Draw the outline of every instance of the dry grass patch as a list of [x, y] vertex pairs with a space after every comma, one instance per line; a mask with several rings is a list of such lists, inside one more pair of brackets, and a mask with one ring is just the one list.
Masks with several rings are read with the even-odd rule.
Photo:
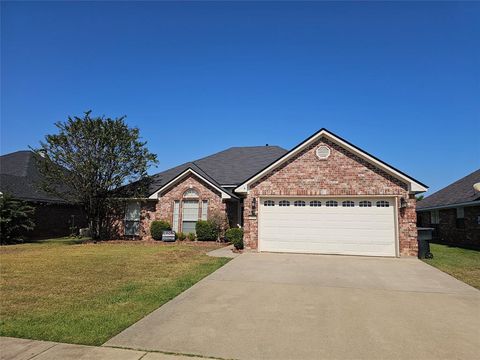
[[79, 244], [71, 240], [51, 240], [35, 243], [0, 247], [0, 335], [82, 344], [99, 345], [174, 297], [226, 263], [228, 259], [207, 257], [205, 253], [220, 246], [214, 243], [201, 244], [191, 243], [174, 244], [130, 242], [112, 242]]

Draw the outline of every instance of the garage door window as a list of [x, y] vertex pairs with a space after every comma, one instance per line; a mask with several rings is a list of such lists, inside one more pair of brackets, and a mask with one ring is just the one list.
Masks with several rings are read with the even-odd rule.
[[354, 207], [355, 205], [353, 201], [343, 201], [342, 203], [342, 207]]
[[305, 201], [301, 201], [299, 200], [294, 202], [294, 206], [299, 207], [297, 206], [304, 207], [306, 205]]
[[315, 201], [310, 201], [310, 206], [313, 207], [320, 207], [321, 205], [321, 201], [313, 200]]
[[372, 202], [370, 201], [360, 201], [359, 203], [359, 207], [370, 207], [372, 206]]
[[286, 200], [282, 200], [279, 202], [279, 206], [290, 206], [290, 202]]
[[376, 204], [377, 207], [389, 207], [389, 202], [387, 201], [377, 201]]
[[328, 200], [330, 201], [326, 201], [326, 206], [329, 207], [336, 207], [338, 206], [338, 202], [333, 200]]
[[264, 201], [264, 206], [275, 206], [275, 202], [271, 200], [268, 200]]

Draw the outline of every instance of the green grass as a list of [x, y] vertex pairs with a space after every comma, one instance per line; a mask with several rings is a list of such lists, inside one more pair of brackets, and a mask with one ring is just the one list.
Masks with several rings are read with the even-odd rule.
[[425, 262], [441, 270], [466, 283], [480, 290], [480, 251], [464, 249], [437, 244], [431, 244], [431, 251], [434, 255], [434, 259], [424, 259]]
[[226, 263], [229, 259], [207, 257], [205, 252], [219, 247], [216, 243], [151, 244], [139, 242], [113, 242], [80, 244], [74, 239], [40, 241], [33, 243], [0, 247], [0, 335], [80, 344], [99, 345], [171, 299]]

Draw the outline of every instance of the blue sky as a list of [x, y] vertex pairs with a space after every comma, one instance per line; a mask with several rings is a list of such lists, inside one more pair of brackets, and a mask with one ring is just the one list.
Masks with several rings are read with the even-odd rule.
[[72, 2], [1, 2], [1, 154], [37, 145], [44, 135], [55, 130], [53, 123], [89, 109], [96, 115], [119, 116], [125, 114], [130, 125], [139, 127], [151, 150], [159, 155], [160, 165], [154, 172], [234, 146], [274, 144], [289, 149], [319, 129], [325, 127], [430, 186], [434, 191], [480, 167], [480, 3], [464, 2], [338, 3], [246, 3]]

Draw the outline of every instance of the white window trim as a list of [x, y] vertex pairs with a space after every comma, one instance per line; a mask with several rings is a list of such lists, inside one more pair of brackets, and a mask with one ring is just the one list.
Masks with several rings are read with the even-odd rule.
[[439, 210], [437, 209], [435, 209], [430, 212], [431, 220], [431, 224], [435, 224], [436, 225], [440, 223], [439, 219], [440, 221]]

